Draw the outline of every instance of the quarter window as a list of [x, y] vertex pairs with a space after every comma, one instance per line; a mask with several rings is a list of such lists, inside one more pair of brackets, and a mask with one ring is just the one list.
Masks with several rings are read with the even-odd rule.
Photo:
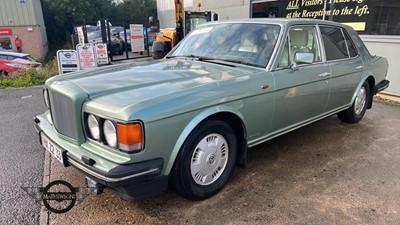
[[343, 29], [342, 28], [343, 34], [344, 34], [347, 45], [349, 51], [350, 57], [356, 57], [357, 55], [357, 51], [347, 32]]

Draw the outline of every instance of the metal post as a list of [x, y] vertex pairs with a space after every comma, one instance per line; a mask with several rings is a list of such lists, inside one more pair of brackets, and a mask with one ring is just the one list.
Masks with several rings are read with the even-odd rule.
[[128, 41], [126, 31], [125, 25], [125, 21], [123, 21], [124, 35], [124, 39], [125, 45], [124, 47], [126, 55], [126, 59], [129, 59], [128, 46], [127, 47]]
[[148, 28], [148, 23], [145, 23], [144, 26], [146, 30], [145, 33], [146, 31], [146, 45], [144, 46], [147, 46], [147, 56], [150, 56], [150, 52], [149, 48], [150, 50], [149, 41], [149, 35], [148, 30], [147, 26]]
[[108, 19], [106, 19], [107, 34], [108, 38], [108, 48], [110, 52], [109, 56], [110, 58], [110, 62], [113, 61], [112, 50], [113, 50], [112, 47], [111, 40], [111, 36], [110, 32], [111, 33]]
[[324, 5], [323, 16], [322, 20], [325, 20], [326, 14], [326, 12], [327, 0], [324, 0]]
[[84, 43], [88, 43], [88, 39], [86, 25], [85, 18], [83, 21], [83, 27], [84, 39]]
[[105, 19], [103, 18], [101, 19], [100, 20], [101, 31], [102, 37], [102, 41], [103, 43], [107, 43], [107, 38], [106, 34], [107, 36], [106, 30]]

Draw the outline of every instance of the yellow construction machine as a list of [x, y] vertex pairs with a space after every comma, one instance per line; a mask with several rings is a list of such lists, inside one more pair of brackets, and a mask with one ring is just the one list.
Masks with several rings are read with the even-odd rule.
[[174, 0], [175, 5], [176, 28], [169, 28], [161, 30], [159, 34], [158, 33], [156, 39], [153, 43], [153, 59], [160, 59], [164, 57], [168, 52], [177, 45], [181, 39], [198, 25], [206, 22], [218, 20], [218, 14], [210, 11], [184, 11], [183, 0]]

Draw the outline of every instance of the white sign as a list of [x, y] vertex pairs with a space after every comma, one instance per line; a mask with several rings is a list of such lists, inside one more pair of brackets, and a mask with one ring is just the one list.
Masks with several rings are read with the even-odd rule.
[[143, 25], [141, 24], [130, 24], [130, 28], [131, 38], [130, 36], [131, 42], [131, 46], [132, 52], [142, 52], [145, 50], [144, 46], [144, 42]]
[[95, 54], [94, 45], [90, 43], [85, 43], [87, 44], [78, 44], [76, 48], [78, 53], [80, 68], [82, 69], [86, 69], [90, 68], [97, 67], [95, 56]]
[[109, 63], [108, 59], [107, 44], [103, 43], [96, 43], [95, 46], [96, 57], [97, 61], [97, 65], [104, 65]]
[[77, 53], [75, 50], [60, 50], [58, 51], [57, 52], [57, 60], [58, 64], [59, 74], [66, 74], [64, 73], [74, 72], [79, 70], [78, 62], [78, 58]]

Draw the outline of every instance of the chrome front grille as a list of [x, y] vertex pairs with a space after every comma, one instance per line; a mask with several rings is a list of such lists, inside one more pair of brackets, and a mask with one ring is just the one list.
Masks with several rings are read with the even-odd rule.
[[77, 131], [75, 114], [73, 101], [68, 97], [53, 91], [49, 91], [50, 103], [50, 107], [53, 123], [57, 131], [62, 134], [76, 140], [78, 136]]

